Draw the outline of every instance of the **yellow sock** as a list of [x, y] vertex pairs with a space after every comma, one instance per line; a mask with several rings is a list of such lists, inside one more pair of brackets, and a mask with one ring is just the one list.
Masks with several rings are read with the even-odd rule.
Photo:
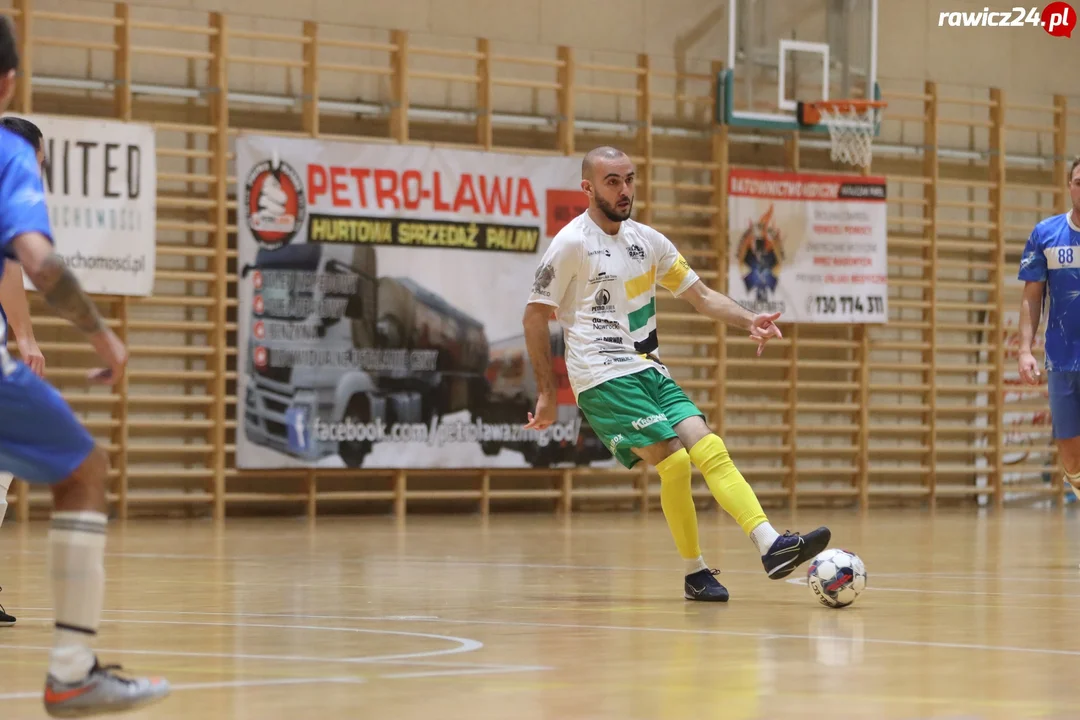
[[661, 480], [661, 503], [663, 511], [679, 553], [684, 560], [693, 560], [701, 556], [695, 507], [693, 501], [691, 491], [691, 458], [683, 447], [668, 457], [656, 466]]
[[754, 492], [734, 464], [721, 438], [711, 433], [694, 445], [689, 454], [693, 462], [701, 471], [711, 491], [721, 507], [737, 521], [747, 535], [759, 525], [768, 520]]

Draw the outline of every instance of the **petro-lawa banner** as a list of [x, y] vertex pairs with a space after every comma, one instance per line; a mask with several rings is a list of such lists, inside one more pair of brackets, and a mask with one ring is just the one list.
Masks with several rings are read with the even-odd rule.
[[[112, 120], [29, 114], [21, 116], [35, 123], [43, 133], [44, 158], [42, 174], [57, 254], [67, 263], [88, 293], [94, 294], [144, 296], [152, 295], [155, 269], [156, 203], [156, 149], [154, 128], [150, 125]], [[28, 290], [34, 287], [24, 273], [24, 285]]]
[[561, 328], [552, 320], [550, 341], [560, 386], [558, 424], [541, 432], [522, 429], [536, 401], [535, 381], [520, 323], [541, 256], [555, 233], [588, 206], [580, 187], [580, 160], [412, 146], [376, 145], [242, 135], [237, 140], [239, 293], [239, 395], [242, 405], [236, 457], [239, 468], [316, 466], [365, 468], [530, 467], [610, 461], [611, 456], [580, 417], [566, 376]]

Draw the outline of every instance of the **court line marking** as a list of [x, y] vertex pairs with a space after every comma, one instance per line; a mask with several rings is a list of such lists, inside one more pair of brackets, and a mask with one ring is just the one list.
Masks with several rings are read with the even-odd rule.
[[[367, 681], [361, 678], [343, 677], [335, 678], [294, 678], [259, 680], [231, 681], [180, 684], [171, 686], [170, 691], [182, 691], [232, 688], [281, 686], [311, 684], [362, 684]], [[17, 692], [0, 694], [0, 700], [40, 699], [42, 695], [42, 690], [30, 692]]]
[[[223, 623], [202, 621], [114, 619], [104, 618], [101, 623], [197, 626], [240, 628], [255, 628], [309, 630], [404, 636], [440, 640], [457, 643], [457, 647], [445, 649], [399, 654], [336, 659], [340, 662], [367, 663], [387, 663], [395, 661], [414, 661], [418, 659], [472, 652], [484, 647], [483, 643], [473, 639], [434, 634], [389, 630], [375, 630], [363, 628], [310, 625], [259, 623]], [[24, 618], [28, 622], [39, 622], [50, 623], [55, 622], [51, 616], [47, 618]], [[289, 616], [275, 616], [286, 620]], [[269, 656], [265, 656], [261, 659], [274, 659]], [[229, 655], [226, 657], [242, 657], [235, 655]], [[245, 656], [254, 659], [258, 656]]]
[[[435, 565], [483, 566], [525, 569], [543, 569], [597, 571], [677, 572], [679, 568], [669, 567], [582, 565], [549, 563], [529, 563], [493, 561], [468, 561], [449, 558], [391, 557], [376, 556], [365, 558], [336, 559], [338, 564], [359, 565], [375, 563], [405, 563]], [[133, 559], [165, 559], [221, 561], [240, 563], [265, 563], [265, 558], [258, 556], [230, 555], [189, 555], [170, 553], [106, 553], [106, 557]], [[874, 577], [921, 578], [967, 580], [991, 580], [1004, 577], [991, 571], [975, 570], [968, 572], [949, 571], [933, 572], [875, 572]], [[1009, 575], [1011, 580], [1031, 580], [1080, 583], [1076, 569], [1057, 568], [1047, 570], [1042, 574], [1035, 576]], [[277, 555], [277, 561], [307, 563], [310, 559], [309, 555]], [[731, 569], [722, 571], [726, 574], [761, 575], [764, 571], [754, 570]], [[46, 551], [22, 551], [16, 552], [0, 553], [0, 557], [7, 555], [25, 555], [46, 556]], [[1046, 573], [1063, 573], [1072, 577], [1055, 577]], [[232, 585], [245, 583], [221, 583]], [[344, 587], [365, 587], [345, 585]]]
[[553, 668], [533, 667], [525, 667], [521, 668], [512, 668], [492, 670], [468, 670], [428, 671], [404, 673], [385, 674], [380, 676], [380, 679], [409, 679], [438, 677], [461, 676], [485, 674], [492, 674], [533, 671], [548, 670]]
[[[677, 567], [590, 566], [567, 564], [525, 563], [490, 561], [469, 561], [449, 559], [437, 560], [428, 558], [392, 557], [374, 557], [362, 562], [406, 563], [440, 565], [485, 566], [527, 569], [583, 570], [592, 571], [624, 571], [679, 572]], [[874, 577], [920, 578], [968, 580], [993, 580], [1006, 577], [1002, 574], [995, 574], [990, 571], [972, 571], [968, 573], [957, 573], [953, 571], [943, 571], [939, 573], [901, 572], [873, 572]], [[1037, 576], [1028, 576], [1008, 575], [1010, 580], [1032, 580], [1076, 583], [1080, 583], [1080, 579], [1075, 570], [1059, 569], [1046, 571], [1067, 573], [1073, 577], [1053, 577], [1045, 573]], [[722, 574], [757, 575], [765, 575], [763, 570], [724, 569]]]
[[[1012, 598], [1057, 598], [1064, 599], [1080, 597], [1080, 595], [1061, 593], [1057, 594], [1043, 593], [1018, 593], [977, 590], [953, 590], [918, 588], [905, 588], [873, 586], [868, 584], [864, 591], [913, 593], [924, 594], [955, 595]], [[785, 582], [802, 586], [807, 586], [807, 578], [792, 578], [785, 581]], [[1013, 607], [1011, 606], [993, 606], [997, 607]]]
[[[949, 643], [933, 641], [898, 640], [883, 638], [838, 638], [834, 636], [787, 633], [756, 633], [747, 631], [602, 625], [518, 621], [453, 619], [441, 617], [433, 620], [417, 620], [413, 622], [440, 623], [462, 625], [521, 627], [599, 630], [627, 632], [646, 632], [699, 635], [709, 635], [774, 639], [843, 641], [859, 644], [875, 644], [952, 649], [1055, 655], [1060, 656], [1080, 656], [1080, 650], [1069, 650], [960, 643]], [[359, 622], [386, 622], [382, 617], [314, 616], [294, 616], [305, 620], [312, 618], [353, 620]], [[179, 624], [233, 626], [240, 627], [262, 627], [258, 624], [200, 623], [187, 623], [179, 621], [160, 621], [164, 624]], [[107, 622], [159, 624], [155, 621], [111, 620]], [[244, 613], [225, 614], [203, 613], [210, 615], [222, 615], [242, 618], [249, 615]], [[148, 611], [137, 612], [176, 615], [173, 611]], [[831, 612], [850, 612], [847, 610], [834, 610]], [[285, 627], [304, 627], [300, 626], [280, 626]]]
[[380, 656], [373, 656], [345, 659], [350, 662], [361, 663], [377, 663], [395, 660], [411, 660], [423, 658], [450, 655], [471, 652], [484, 647], [482, 641], [443, 635], [398, 631], [382, 631], [360, 628], [311, 625], [294, 625], [263, 623], [230, 623], [203, 622], [175, 620], [165, 620], [103, 619], [103, 622], [130, 624], [168, 625], [216, 627], [282, 629], [393, 635], [441, 640], [457, 643], [457, 647], [446, 649]]
[[[166, 656], [211, 659], [256, 660], [304, 663], [331, 664], [337, 663], [350, 664], [371, 664], [364, 658], [351, 658], [237, 653], [219, 653], [192, 651], [119, 648], [96, 648], [95, 652], [151, 656]], [[399, 660], [388, 660], [377, 664], [455, 669], [474, 671], [510, 672], [521, 670], [549, 670], [554, 668], [539, 666], [523, 666], [504, 664]], [[40, 651], [48, 652], [52, 650], [52, 646], [25, 645], [19, 644], [0, 644], [0, 649]], [[40, 619], [42, 624], [51, 624], [51, 620]]]
[[765, 639], [810, 640], [844, 641], [855, 644], [874, 644], [951, 649], [1022, 653], [1080, 657], [1080, 650], [1067, 650], [957, 643], [930, 641], [896, 640], [884, 638], [840, 638], [835, 636], [787, 633], [757, 633], [740, 631], [601, 625], [485, 620], [461, 620], [442, 618], [429, 622], [465, 625], [481, 625], [595, 630], [635, 632], [746, 637]]
[[[393, 664], [450, 668], [434, 674], [442, 675], [546, 671], [554, 668], [543, 666], [533, 666], [498, 663], [493, 664], [425, 661], [421, 659], [472, 652], [484, 647], [483, 643], [473, 639], [437, 634], [363, 628], [261, 623], [229, 623], [164, 620], [137, 620], [126, 618], [104, 618], [101, 623], [128, 624], [205, 626], [217, 627], [315, 630], [401, 636], [440, 640], [458, 643], [458, 647], [430, 651], [373, 656], [334, 658], [305, 656], [203, 653], [180, 651], [128, 650], [102, 650], [107, 652], [170, 656], [300, 662], [361, 664]], [[41, 618], [24, 618], [24, 621], [53, 624], [53, 617]], [[10, 645], [0, 646], [13, 649], [36, 649], [47, 650], [51, 648]], [[387, 621], [400, 622], [399, 616], [384, 616]], [[430, 676], [422, 673], [401, 676], [423, 677]], [[422, 616], [412, 616], [411, 621], [418, 622]], [[217, 616], [239, 617], [235, 615], [218, 614]], [[397, 677], [385, 675], [378, 677]]]

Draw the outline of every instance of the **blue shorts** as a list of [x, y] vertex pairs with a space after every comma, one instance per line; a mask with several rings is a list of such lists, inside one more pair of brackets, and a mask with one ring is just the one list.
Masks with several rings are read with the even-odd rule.
[[53, 484], [65, 479], [84, 462], [95, 446], [94, 440], [56, 389], [38, 377], [23, 363], [19, 362], [15, 371], [7, 375], [0, 374], [0, 471], [11, 473], [17, 478], [32, 482]]
[[1080, 371], [1048, 371], [1048, 389], [1053, 431], [1053, 438], [1060, 440], [1067, 439], [1080, 436]]

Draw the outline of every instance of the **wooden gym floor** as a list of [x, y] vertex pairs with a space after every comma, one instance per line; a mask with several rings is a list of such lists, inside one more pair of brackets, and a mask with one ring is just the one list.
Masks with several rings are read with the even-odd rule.
[[[768, 581], [750, 544], [727, 516], [711, 512], [700, 514], [705, 554], [733, 595], [727, 606], [683, 601], [680, 565], [661, 515], [615, 515], [452, 517], [365, 518], [228, 520], [223, 530], [206, 521], [135, 521], [109, 529], [107, 609], [98, 644], [102, 661], [169, 677], [177, 690], [165, 703], [125, 717], [168, 720], [342, 719], [616, 718], [621, 719], [894, 718], [1080, 718], [1080, 625], [1080, 509], [1062, 510], [1010, 509], [1001, 514], [961, 511], [871, 510], [865, 517], [845, 510], [772, 513], [777, 528], [808, 529], [826, 520], [834, 532], [834, 544], [858, 552], [868, 564], [869, 588], [854, 607], [837, 611], [819, 606], [796, 574], [787, 581]], [[0, 630], [0, 714], [6, 720], [44, 719], [39, 694], [51, 636], [44, 522], [0, 529], [0, 600], [20, 619], [16, 627]]]

